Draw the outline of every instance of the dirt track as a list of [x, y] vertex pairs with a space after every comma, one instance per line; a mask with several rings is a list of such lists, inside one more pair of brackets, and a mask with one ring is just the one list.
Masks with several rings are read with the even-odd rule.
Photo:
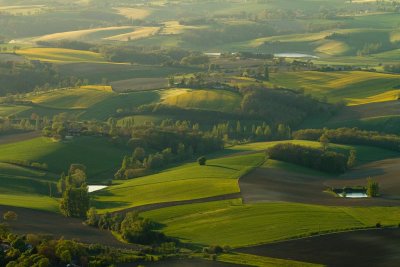
[[281, 242], [239, 249], [237, 251], [245, 253], [278, 258], [294, 260], [315, 263], [324, 264], [330, 267], [362, 267], [396, 267], [400, 266], [400, 229], [376, 229], [374, 230], [366, 230], [325, 235], [295, 240]]
[[[243, 199], [247, 203], [270, 202], [278, 201], [339, 206], [396, 206], [400, 205], [400, 158], [380, 161], [361, 166], [361, 167], [344, 175], [337, 177], [336, 179], [296, 173], [280, 169], [261, 167], [248, 175], [240, 179], [239, 183]], [[338, 198], [328, 193], [322, 192], [329, 187], [337, 187], [341, 188], [345, 186], [366, 185], [366, 178], [371, 177], [376, 179], [380, 184], [382, 197], [371, 199], [360, 199]]]

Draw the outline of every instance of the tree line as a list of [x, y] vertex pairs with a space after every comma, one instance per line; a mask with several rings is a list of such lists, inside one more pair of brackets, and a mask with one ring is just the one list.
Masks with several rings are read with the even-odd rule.
[[153, 222], [148, 219], [143, 218], [139, 216], [138, 212], [128, 212], [124, 215], [117, 213], [115, 214], [107, 213], [99, 215], [95, 208], [91, 208], [87, 213], [86, 224], [93, 227], [97, 227], [101, 229], [115, 232], [121, 235], [122, 238], [126, 241], [132, 243], [147, 245], [161, 244], [162, 243], [176, 241], [168, 238], [162, 233], [156, 231], [157, 225]]
[[[123, 264], [130, 263], [135, 265], [150, 261], [158, 261], [164, 259], [177, 257], [179, 251], [174, 242], [165, 242], [161, 243], [156, 246], [139, 246], [134, 249], [125, 249], [123, 250], [98, 244], [85, 244], [75, 241], [62, 238], [56, 239], [50, 235], [42, 235], [29, 233], [24, 235], [17, 234], [11, 231], [7, 223], [11, 220], [17, 220], [17, 216], [12, 218], [4, 213], [4, 223], [0, 223], [0, 266], [11, 267], [29, 266], [30, 267], [55, 267], [76, 266], [107, 267], [116, 264]], [[6, 213], [16, 213], [10, 211]]]
[[331, 142], [341, 144], [363, 145], [368, 146], [372, 146], [396, 151], [400, 151], [400, 136], [396, 135], [385, 134], [374, 131], [367, 131], [361, 130], [357, 128], [341, 128], [337, 129], [310, 129], [300, 130], [293, 133], [293, 139], [301, 140], [305, 140], [318, 141], [323, 135]]

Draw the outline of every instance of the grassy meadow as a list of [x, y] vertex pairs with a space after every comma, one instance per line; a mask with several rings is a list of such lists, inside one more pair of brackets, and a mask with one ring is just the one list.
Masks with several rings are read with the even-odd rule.
[[371, 227], [380, 222], [385, 225], [397, 225], [400, 218], [399, 207], [385, 208], [347, 208], [307, 205], [292, 203], [243, 204], [240, 200], [230, 200], [197, 204], [193, 204], [167, 208], [146, 212], [143, 215], [164, 225], [163, 231], [168, 235], [176, 237], [193, 244], [228, 244], [234, 247], [243, 247], [298, 237], [303, 237], [318, 233], [339, 231], [357, 228]]
[[[4, 162], [11, 161], [30, 161], [48, 164], [49, 171], [56, 174], [57, 178], [63, 172], [67, 172], [71, 163], [81, 163], [87, 166], [88, 178], [88, 182], [105, 182], [112, 178], [115, 170], [119, 167], [119, 163], [127, 152], [124, 148], [120, 148], [113, 145], [104, 138], [88, 137], [78, 137], [70, 141], [60, 142], [56, 142], [49, 138], [41, 137], [25, 141], [0, 145], [0, 161]], [[22, 173], [20, 176], [28, 176]]]
[[117, 182], [120, 184], [108, 188], [94, 195], [94, 204], [101, 212], [121, 210], [132, 207], [150, 204], [203, 198], [235, 193], [239, 193], [238, 179], [247, 172], [263, 163], [265, 157], [263, 153], [257, 153], [252, 155], [236, 156], [209, 160], [207, 166], [200, 166], [196, 163], [189, 163], [176, 167], [151, 175], [126, 181]]

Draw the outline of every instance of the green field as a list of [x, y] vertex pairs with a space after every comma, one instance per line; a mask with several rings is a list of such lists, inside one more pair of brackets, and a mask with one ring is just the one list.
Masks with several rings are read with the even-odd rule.
[[[14, 143], [0, 145], [0, 161], [4, 161], [25, 160], [48, 164], [49, 171], [56, 174], [57, 176], [64, 172], [68, 171], [69, 165], [73, 163], [79, 163], [83, 164], [87, 167], [89, 182], [103, 182], [112, 179], [115, 170], [119, 167], [119, 163], [127, 152], [124, 148], [117, 147], [110, 143], [106, 138], [86, 137], [79, 137], [67, 142], [56, 142], [49, 138], [41, 137], [25, 141]], [[26, 176], [23, 172], [20, 176]]]
[[210, 197], [239, 192], [238, 179], [250, 170], [264, 162], [264, 153], [258, 153], [256, 154], [239, 156], [209, 160], [206, 166], [200, 166], [196, 163], [190, 163], [152, 175], [121, 182], [119, 185], [113, 186], [94, 195], [94, 205], [102, 212], [119, 210], [142, 205]]
[[166, 226], [162, 230], [168, 235], [180, 238], [186, 242], [198, 244], [228, 244], [234, 247], [248, 246], [297, 237], [308, 236], [312, 234], [323, 232], [331, 232], [349, 229], [371, 227], [380, 222], [385, 225], [397, 225], [400, 220], [400, 211], [399, 207], [387, 208], [344, 208], [284, 203], [251, 204], [251, 205], [242, 204], [240, 200], [232, 200], [180, 206], [151, 211], [142, 214]]
[[137, 108], [141, 105], [156, 102], [160, 99], [159, 92], [155, 91], [143, 92], [135, 92], [123, 94], [112, 92], [110, 87], [98, 86], [86, 86], [86, 87], [67, 89], [59, 89], [48, 92], [28, 95], [25, 99], [34, 103], [34, 105], [0, 105], [0, 114], [4, 116], [16, 115], [23, 117], [30, 117], [33, 112], [41, 116], [51, 117], [57, 114], [65, 112], [70, 115], [78, 117], [81, 119], [92, 119], [105, 120], [114, 115], [118, 109], [131, 111], [133, 108]]

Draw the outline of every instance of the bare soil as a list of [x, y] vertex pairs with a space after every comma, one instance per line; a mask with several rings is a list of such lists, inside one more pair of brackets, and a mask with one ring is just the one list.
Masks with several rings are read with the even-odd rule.
[[71, 218], [67, 218], [59, 214], [49, 212], [6, 206], [0, 206], [0, 215], [1, 215], [8, 211], [13, 211], [17, 213], [18, 217], [17, 221], [7, 222], [15, 233], [22, 234], [26, 234], [30, 233], [51, 235], [55, 238], [59, 238], [63, 237], [66, 239], [76, 240], [83, 243], [92, 244], [101, 244], [114, 247], [123, 248], [134, 248], [138, 246], [123, 243], [117, 240], [109, 231], [97, 229], [93, 227], [85, 226], [80, 219]]
[[245, 248], [237, 249], [238, 252], [253, 254], [263, 256], [321, 264], [327, 265], [329, 267], [356, 267], [360, 266], [367, 267], [396, 267], [400, 266], [400, 229], [393, 229], [382, 229], [366, 230], [333, 234], [312, 237], [275, 243]]
[[[274, 202], [278, 201], [337, 206], [396, 206], [400, 205], [400, 181], [399, 177], [400, 169], [400, 159], [389, 159], [364, 165], [344, 175], [337, 177], [330, 177], [297, 173], [287, 170], [275, 168], [261, 167], [240, 179], [239, 183], [243, 199], [247, 203]], [[375, 198], [354, 199], [335, 197], [334, 194], [323, 192], [329, 188], [341, 188], [345, 186], [365, 186], [367, 177], [371, 177], [379, 182], [381, 197]]]

